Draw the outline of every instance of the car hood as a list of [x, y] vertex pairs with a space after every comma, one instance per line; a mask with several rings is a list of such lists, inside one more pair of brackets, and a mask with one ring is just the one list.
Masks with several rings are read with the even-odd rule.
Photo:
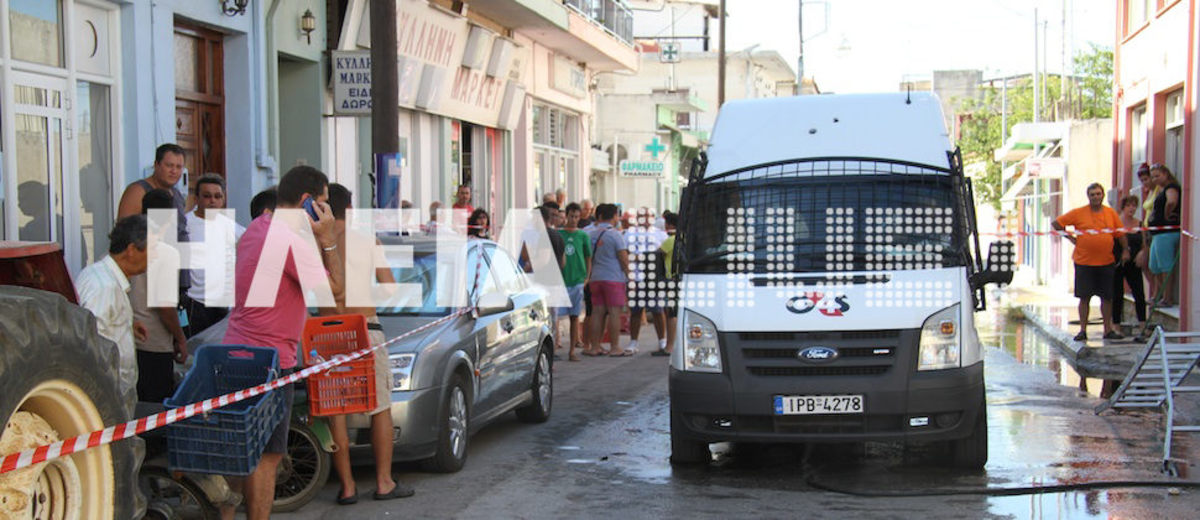
[[[389, 353], [412, 352], [417, 351], [438, 338], [446, 328], [453, 326], [457, 319], [451, 319], [389, 344], [388, 349]], [[380, 321], [383, 327], [385, 336], [390, 340], [404, 334], [408, 334], [415, 329], [427, 326], [444, 317], [438, 316], [379, 316]]]

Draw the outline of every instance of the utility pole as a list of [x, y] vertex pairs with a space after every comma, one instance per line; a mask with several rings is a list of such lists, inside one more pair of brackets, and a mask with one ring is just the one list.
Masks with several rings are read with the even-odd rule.
[[725, 61], [726, 37], [726, 19], [725, 0], [719, 0], [719, 35], [718, 58], [718, 104], [717, 109], [720, 110], [725, 98], [725, 86], [726, 66]]
[[396, 0], [372, 0], [370, 4], [370, 20], [372, 96], [371, 124], [372, 134], [372, 150], [375, 166], [375, 183], [377, 187], [381, 184], [381, 176], [386, 175], [386, 171], [379, 171], [382, 163], [379, 159], [382, 154], [393, 154], [399, 152], [398, 117], [398, 64]]
[[799, 40], [798, 46], [799, 52], [797, 62], [797, 70], [796, 95], [802, 95], [804, 70], [804, 50], [803, 43], [804, 39], [803, 24], [803, 0], [799, 0], [798, 13], [798, 32]]

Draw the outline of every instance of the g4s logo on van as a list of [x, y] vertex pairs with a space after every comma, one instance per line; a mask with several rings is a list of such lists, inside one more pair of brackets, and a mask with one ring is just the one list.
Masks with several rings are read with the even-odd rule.
[[798, 314], [805, 314], [815, 309], [825, 316], [838, 317], [844, 315], [850, 308], [845, 294], [832, 294], [817, 292], [806, 292], [789, 299], [786, 303], [786, 308], [791, 312]]

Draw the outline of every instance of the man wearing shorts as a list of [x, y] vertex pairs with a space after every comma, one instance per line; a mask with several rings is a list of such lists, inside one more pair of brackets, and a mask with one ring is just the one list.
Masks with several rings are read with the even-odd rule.
[[[391, 414], [391, 374], [387, 349], [373, 350], [376, 394], [376, 407], [369, 412], [371, 425], [371, 440], [376, 466], [377, 489], [373, 496], [374, 500], [387, 500], [412, 496], [415, 491], [410, 487], [395, 481], [391, 472], [392, 463], [394, 426]], [[351, 467], [348, 429], [345, 415], [330, 416], [331, 434], [338, 449], [333, 452], [333, 463], [342, 487], [334, 500], [338, 505], [357, 504], [358, 494]], [[344, 186], [334, 183], [329, 186], [329, 204], [333, 215], [338, 247], [343, 250], [362, 251], [362, 244], [379, 244], [378, 240], [346, 228], [346, 209], [352, 206], [351, 192]], [[387, 342], [374, 307], [347, 307], [345, 294], [335, 294], [337, 307], [320, 309], [320, 315], [360, 314], [366, 317], [369, 343], [372, 347]], [[364, 271], [373, 271], [375, 281], [382, 283], [396, 283], [391, 271], [387, 266], [376, 267], [387, 262], [372, 254], [354, 256], [347, 271], [347, 285], [355, 284]], [[347, 235], [351, 236], [351, 247], [347, 247]]]
[[597, 208], [597, 224], [589, 234], [593, 247], [593, 256], [589, 287], [595, 316], [590, 318], [590, 347], [583, 353], [593, 356], [603, 355], [602, 344], [605, 329], [609, 332], [610, 348], [608, 355], [612, 357], [625, 357], [633, 353], [620, 348], [620, 314], [626, 303], [626, 286], [630, 272], [628, 251], [622, 233], [615, 229], [618, 211], [616, 205], [605, 203]]
[[1090, 230], [1116, 229], [1121, 227], [1120, 217], [1113, 209], [1103, 204], [1105, 190], [1100, 184], [1094, 183], [1087, 187], [1088, 206], [1078, 207], [1052, 221], [1053, 229], [1063, 231], [1072, 226], [1077, 234], [1065, 237], [1075, 245], [1073, 256], [1075, 267], [1075, 295], [1079, 300], [1080, 332], [1075, 337], [1076, 342], [1087, 340], [1086, 328], [1089, 320], [1091, 296], [1100, 297], [1104, 332], [1103, 339], [1124, 339], [1112, 319], [1111, 312], [1115, 271], [1114, 235], [1121, 245], [1123, 262], [1129, 261], [1129, 248], [1123, 232], [1086, 233]]
[[[310, 166], [297, 166], [288, 171], [281, 179], [278, 190], [277, 212], [263, 215], [251, 222], [238, 244], [235, 272], [235, 305], [230, 314], [224, 343], [268, 347], [277, 349], [282, 376], [294, 372], [297, 362], [297, 344], [308, 315], [303, 293], [304, 289], [323, 289], [326, 285], [316, 282], [326, 280], [333, 295], [343, 292], [344, 264], [336, 239], [333, 216], [327, 203], [328, 181], [324, 173]], [[284, 419], [277, 424], [253, 473], [245, 478], [243, 491], [248, 520], [268, 519], [274, 499], [277, 468], [286, 452], [290, 413], [293, 399], [292, 384], [276, 390], [283, 394]], [[317, 218], [313, 220], [301, 207], [307, 199], [312, 199]], [[301, 236], [307, 233], [304, 227], [309, 227], [316, 243], [316, 250]], [[285, 256], [281, 263], [271, 259], [281, 250]], [[225, 510], [225, 516], [232, 519], [232, 510]], [[272, 222], [278, 219], [278, 225], [272, 228]]]
[[564, 261], [562, 269], [562, 275], [570, 300], [570, 306], [560, 310], [559, 315], [568, 315], [570, 343], [568, 350], [568, 360], [573, 361], [581, 360], [575, 352], [577, 345], [581, 345], [579, 319], [584, 307], [583, 298], [584, 286], [590, 273], [592, 254], [590, 236], [578, 228], [579, 219], [582, 212], [579, 204], [571, 203], [566, 206], [566, 224], [564, 229], [558, 230], [564, 241]]

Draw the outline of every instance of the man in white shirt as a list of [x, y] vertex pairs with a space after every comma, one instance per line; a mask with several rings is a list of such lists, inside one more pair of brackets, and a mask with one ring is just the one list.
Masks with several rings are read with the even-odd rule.
[[[182, 303], [188, 323], [184, 331], [189, 338], [223, 319], [228, 313], [228, 306], [233, 300], [235, 244], [246, 229], [224, 215], [219, 214], [211, 221], [224, 236], [228, 247], [224, 248], [224, 262], [214, 263], [206, 260], [206, 264], [224, 268], [224, 270], [200, 269], [189, 269], [191, 283], [184, 296]], [[223, 178], [215, 174], [205, 174], [196, 182], [196, 208], [186, 215], [187, 231], [191, 242], [204, 242], [206, 234], [206, 209], [224, 209], [226, 205], [225, 183]], [[206, 293], [206, 276], [222, 278], [220, 294]]]
[[[133, 215], [118, 220], [109, 236], [109, 255], [83, 269], [78, 276], [76, 283], [80, 304], [96, 316], [99, 333], [116, 344], [120, 358], [119, 377], [122, 395], [133, 389], [137, 381], [134, 338], [135, 330], [132, 308], [127, 294], [131, 287], [129, 277], [143, 273], [147, 270], [147, 221], [143, 215]], [[145, 328], [138, 323], [136, 335], [145, 338]]]

